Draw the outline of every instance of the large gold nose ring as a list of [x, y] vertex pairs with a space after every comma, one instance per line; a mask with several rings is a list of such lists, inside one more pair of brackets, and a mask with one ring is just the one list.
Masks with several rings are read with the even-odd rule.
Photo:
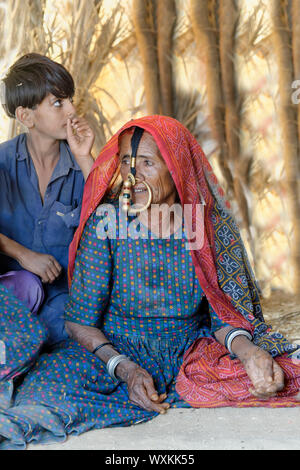
[[147, 210], [151, 204], [152, 200], [152, 192], [150, 187], [146, 181], [141, 182], [146, 186], [148, 193], [148, 199], [145, 205], [140, 207], [132, 207], [131, 205], [132, 193], [132, 184], [130, 178], [124, 182], [124, 183], [122, 206], [123, 211], [128, 213], [128, 215], [136, 215], [136, 214], [141, 212]]

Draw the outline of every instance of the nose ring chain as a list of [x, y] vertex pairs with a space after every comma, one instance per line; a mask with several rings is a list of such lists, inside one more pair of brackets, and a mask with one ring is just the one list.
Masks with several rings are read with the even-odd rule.
[[136, 155], [138, 147], [140, 141], [144, 131], [142, 128], [136, 127], [133, 134], [131, 141], [132, 153], [130, 159], [130, 171], [128, 174], [127, 178], [124, 182], [123, 188], [122, 203], [122, 210], [130, 215], [134, 215], [140, 212], [147, 210], [151, 203], [152, 199], [152, 192], [150, 186], [145, 181], [141, 182], [146, 186], [148, 193], [148, 198], [147, 202], [144, 206], [137, 208], [132, 207], [132, 189], [137, 182], [136, 173]]

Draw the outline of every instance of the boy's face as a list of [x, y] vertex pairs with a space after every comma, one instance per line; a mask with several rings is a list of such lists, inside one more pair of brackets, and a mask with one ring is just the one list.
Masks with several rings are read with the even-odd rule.
[[30, 110], [31, 114], [33, 126], [29, 129], [32, 134], [36, 134], [56, 140], [67, 139], [67, 119], [75, 116], [76, 111], [71, 99], [70, 98], [60, 99], [51, 94], [48, 94], [40, 104], [35, 107], [37, 108]]

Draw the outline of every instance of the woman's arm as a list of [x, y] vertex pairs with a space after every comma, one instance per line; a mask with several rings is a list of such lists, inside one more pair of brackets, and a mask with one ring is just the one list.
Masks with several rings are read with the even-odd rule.
[[51, 283], [60, 275], [62, 268], [55, 258], [51, 255], [38, 253], [27, 248], [2, 234], [0, 234], [0, 252], [14, 259], [25, 269], [39, 276], [44, 283]]
[[[154, 411], [163, 414], [169, 407], [169, 403], [163, 403], [166, 397], [165, 394], [159, 396], [155, 388], [152, 378], [148, 372], [129, 359], [118, 364], [115, 371], [115, 375], [121, 380], [127, 383], [130, 400], [138, 406], [149, 411]], [[71, 337], [91, 352], [100, 345], [109, 342], [104, 334], [97, 328], [78, 324], [70, 321], [66, 321], [66, 330]], [[106, 365], [108, 360], [114, 356], [118, 356], [119, 352], [111, 345], [105, 345], [95, 353]]]
[[[234, 338], [231, 345], [232, 352], [234, 353], [243, 364], [248, 375], [252, 382], [253, 387], [248, 390], [255, 396], [259, 398], [267, 398], [273, 396], [284, 387], [284, 374], [281, 368], [274, 360], [268, 352], [253, 344], [247, 337], [241, 335]], [[227, 326], [218, 330], [214, 333], [217, 340], [223, 345], [225, 345], [225, 336], [234, 328]]]

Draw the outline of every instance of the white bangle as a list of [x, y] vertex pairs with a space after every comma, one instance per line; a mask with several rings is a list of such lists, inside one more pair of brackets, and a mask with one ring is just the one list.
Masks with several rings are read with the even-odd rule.
[[126, 360], [128, 360], [128, 357], [120, 354], [112, 357], [109, 359], [106, 365], [107, 371], [110, 376], [113, 380], [118, 381], [117, 377], [115, 375], [115, 370], [118, 364], [123, 361]]
[[234, 353], [231, 348], [232, 341], [238, 336], [246, 336], [251, 342], [252, 340], [252, 336], [250, 332], [244, 329], [234, 329], [227, 334], [225, 340], [225, 345], [226, 347], [230, 353], [230, 354], [234, 355]]

